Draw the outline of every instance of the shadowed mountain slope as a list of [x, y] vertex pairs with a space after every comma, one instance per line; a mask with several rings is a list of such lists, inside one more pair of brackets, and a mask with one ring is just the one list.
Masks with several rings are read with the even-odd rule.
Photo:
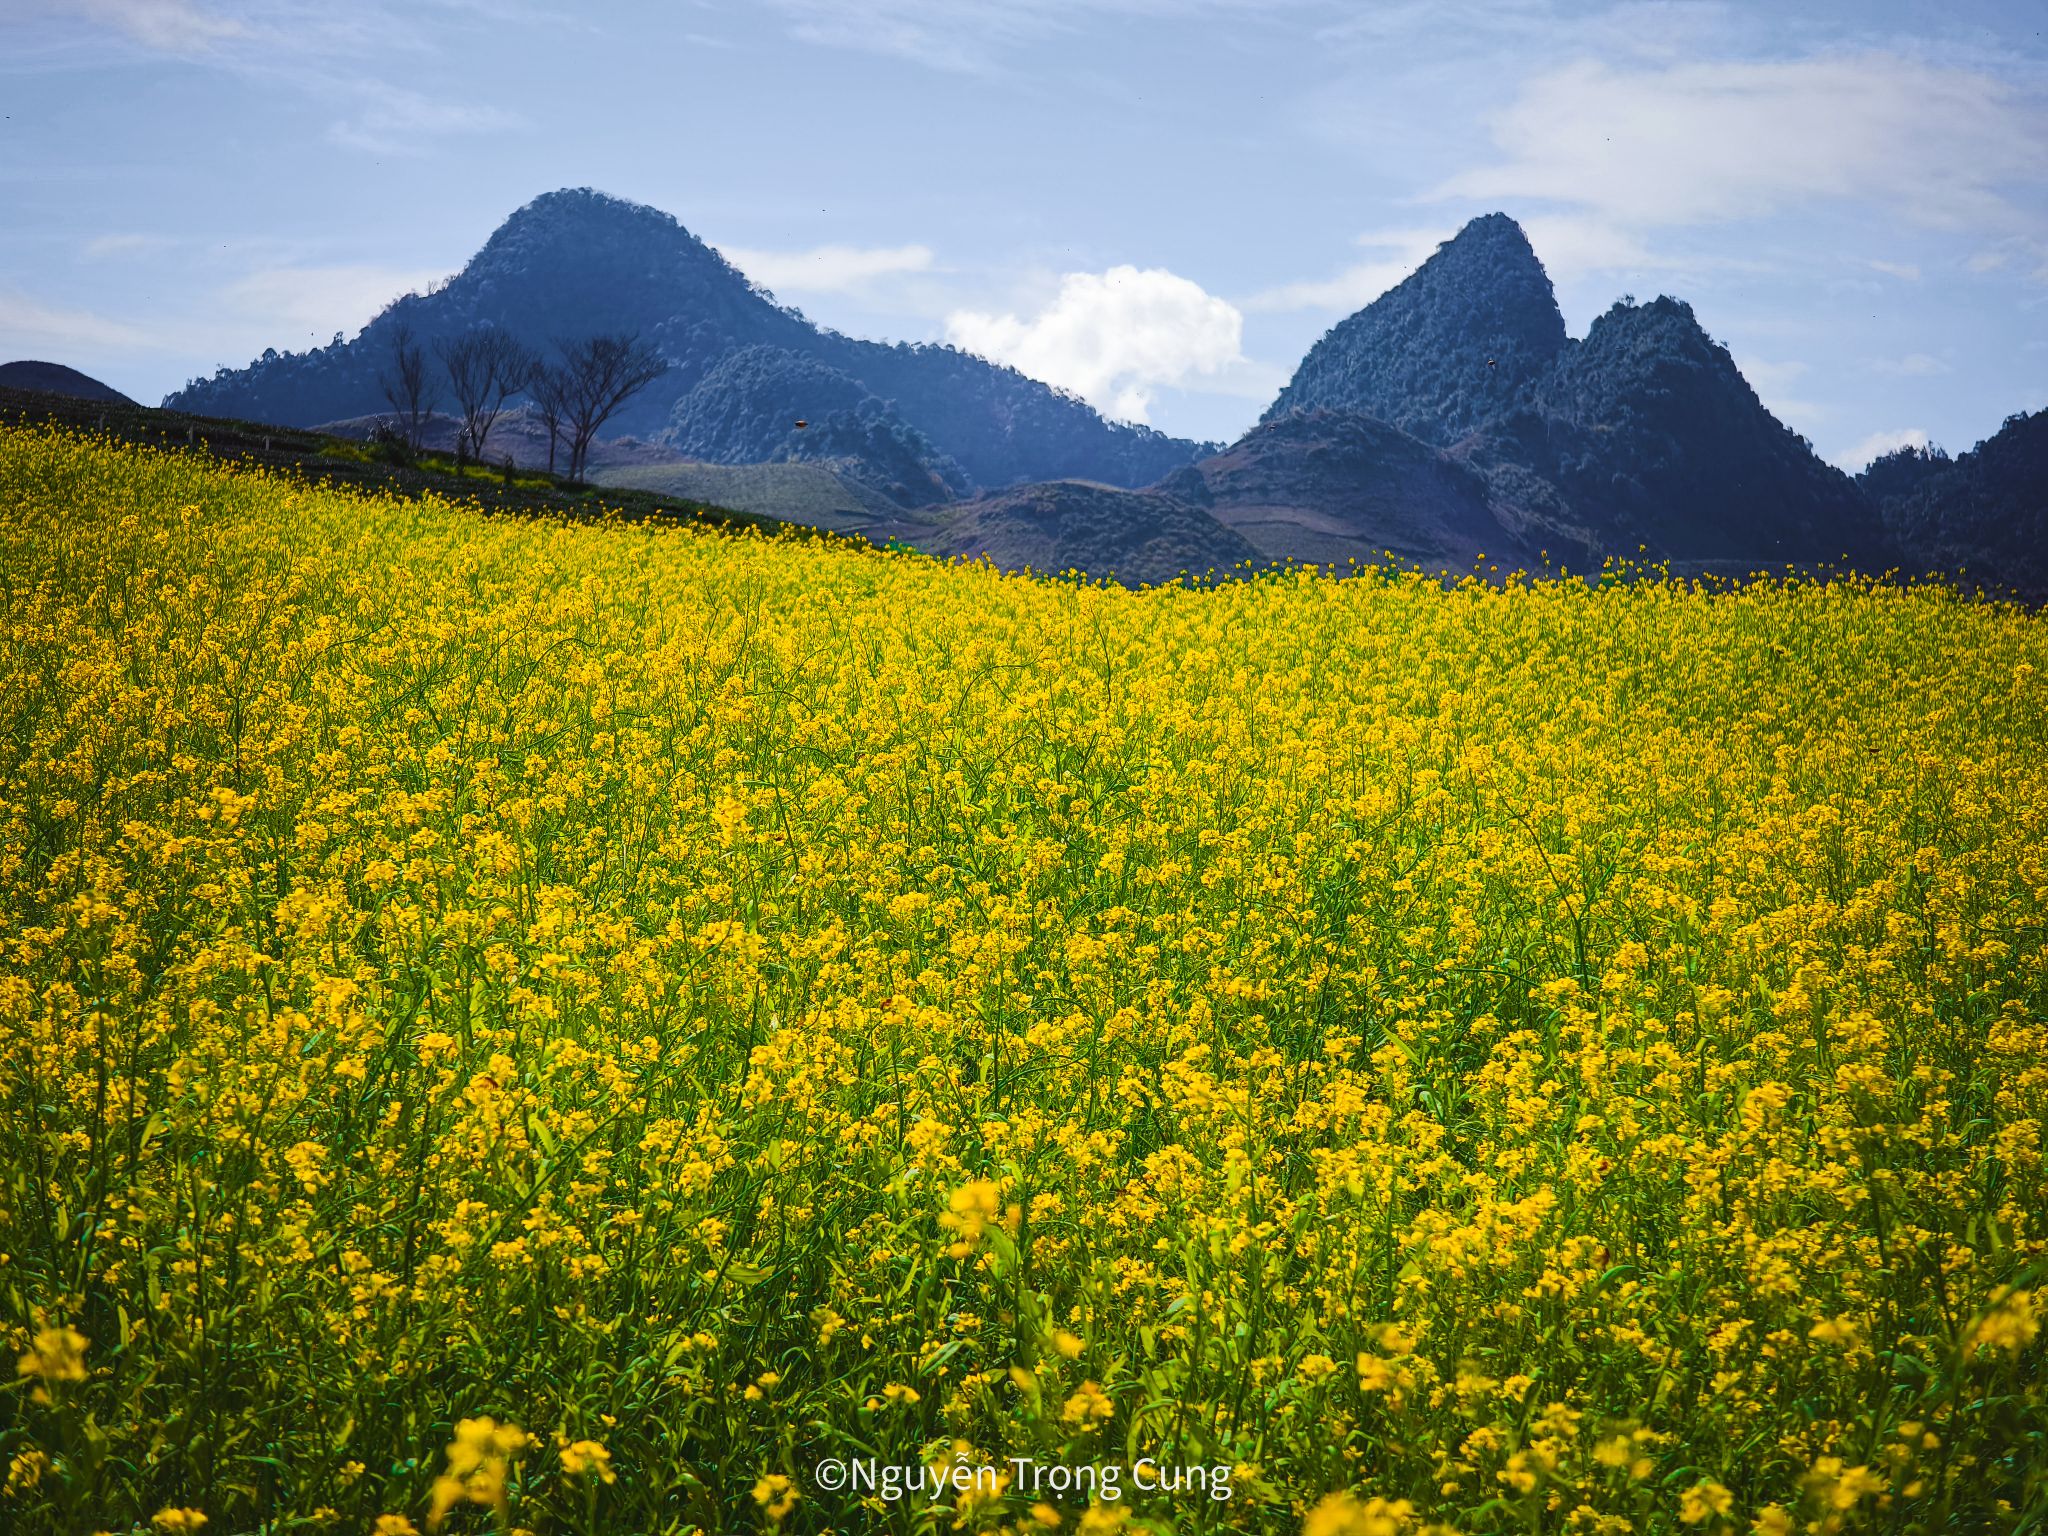
[[2048, 411], [2015, 415], [1992, 437], [1882, 505], [1884, 521], [1917, 568], [1948, 572], [1963, 570], [1979, 580], [2014, 587], [2035, 598], [2048, 596]]
[[1486, 476], [1376, 418], [1353, 412], [1318, 410], [1285, 416], [1257, 427], [1230, 448], [1170, 477], [1159, 488], [1207, 507], [1222, 524], [1239, 532], [1265, 556], [1341, 565], [1350, 560], [1377, 565], [1386, 555], [1433, 570], [1463, 572], [1487, 562], [1509, 569], [1525, 560], [1513, 510], [1497, 506]]
[[1805, 440], [1776, 420], [1741, 376], [1726, 348], [1709, 338], [1686, 303], [1662, 296], [1644, 305], [1621, 301], [1595, 322], [1584, 341], [1569, 346], [1530, 391], [1528, 403], [1456, 446], [1455, 455], [1487, 473], [1503, 498], [1519, 504], [1541, 525], [1586, 527], [1604, 553], [1635, 557], [1640, 545], [1651, 558], [1758, 565], [1847, 561], [1865, 570], [1886, 568], [1893, 551], [1871, 506], [1847, 475], [1818, 459]]

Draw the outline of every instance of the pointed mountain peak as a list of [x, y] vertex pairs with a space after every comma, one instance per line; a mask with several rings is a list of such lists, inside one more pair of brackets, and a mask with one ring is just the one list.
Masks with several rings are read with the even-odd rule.
[[1264, 419], [1272, 420], [1291, 411], [1322, 408], [1376, 415], [1426, 442], [1444, 446], [1511, 408], [1567, 345], [1564, 324], [1546, 273], [1520, 226], [1504, 213], [1493, 213], [1470, 221], [1405, 280], [1333, 329], [1317, 344]]
[[702, 246], [700, 242], [671, 215], [656, 208], [622, 199], [586, 187], [553, 191], [535, 198], [510, 214], [491, 235], [477, 258], [485, 260], [510, 251], [526, 252], [565, 244], [584, 245], [622, 243], [656, 246]]
[[1521, 259], [1540, 267], [1540, 263], [1520, 224], [1506, 213], [1499, 211], [1472, 218], [1449, 240], [1439, 247], [1439, 254], [1450, 247], [1488, 247], [1515, 254]]

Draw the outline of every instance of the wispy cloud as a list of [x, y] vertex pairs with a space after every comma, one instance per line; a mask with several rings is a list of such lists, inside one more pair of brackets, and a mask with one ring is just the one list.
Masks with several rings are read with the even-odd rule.
[[240, 317], [244, 328], [283, 343], [302, 345], [308, 340], [324, 342], [335, 332], [353, 333], [401, 294], [422, 290], [443, 274], [429, 270], [365, 264], [282, 266], [254, 270], [228, 284], [222, 292], [223, 307]]
[[1242, 352], [1243, 316], [1234, 306], [1168, 270], [1120, 266], [1103, 273], [1068, 273], [1050, 304], [1032, 317], [961, 310], [948, 317], [947, 337], [954, 344], [1075, 392], [1113, 417], [1144, 422], [1157, 388], [1184, 387], [1203, 379], [1219, 380], [1247, 364]]
[[936, 262], [931, 248], [916, 244], [891, 247], [861, 247], [834, 244], [803, 251], [784, 252], [729, 246], [721, 248], [721, 253], [753, 281], [779, 293], [845, 293], [861, 290], [884, 278], [931, 272]]
[[1936, 377], [1953, 372], [1951, 365], [1941, 359], [1925, 353], [1912, 353], [1902, 357], [1876, 360], [1870, 364], [1872, 372], [1888, 377], [1909, 378]]
[[518, 115], [497, 107], [435, 97], [374, 81], [347, 81], [345, 88], [359, 99], [348, 116], [331, 124], [327, 136], [331, 143], [380, 155], [408, 155], [422, 153], [428, 144], [445, 136], [502, 132], [523, 125]]
[[1858, 473], [1877, 458], [1903, 447], [1926, 448], [1929, 443], [1929, 435], [1920, 428], [1904, 428], [1873, 433], [1834, 456], [1831, 461], [1838, 467], [1851, 474]]
[[1330, 0], [1003, 0], [1003, 4], [981, 0], [765, 0], [768, 7], [784, 16], [791, 35], [810, 43], [902, 57], [939, 70], [977, 73], [992, 68], [1006, 51], [1079, 29], [1095, 17], [1123, 15], [1166, 21], [1230, 12], [1252, 15], [1283, 10], [1327, 8]]
[[1293, 282], [1257, 293], [1244, 302], [1248, 312], [1322, 311], [1347, 313], [1367, 305], [1408, 276], [1455, 231], [1444, 228], [1406, 228], [1366, 232], [1357, 237], [1356, 244], [1374, 255], [1369, 260], [1349, 266], [1332, 277]]
[[171, 248], [178, 243], [172, 237], [155, 234], [129, 232], [103, 235], [88, 240], [80, 251], [84, 260], [97, 262], [129, 257], [154, 254]]
[[83, 350], [97, 352], [143, 350], [161, 343], [148, 330], [86, 309], [42, 304], [20, 293], [0, 290], [0, 355], [11, 357], [46, 355], [50, 360], [61, 361]]
[[74, 0], [77, 10], [88, 19], [110, 27], [132, 41], [152, 50], [180, 54], [201, 53], [227, 40], [245, 37], [250, 29], [241, 17], [197, 0]]
[[2011, 232], [2040, 225], [2040, 192], [2048, 183], [2048, 113], [2042, 102], [1992, 74], [1882, 52], [1765, 62], [1685, 62], [1652, 68], [1628, 68], [1588, 58], [1539, 74], [1490, 125], [1503, 158], [1443, 180], [1433, 195], [1469, 199], [1536, 198], [1596, 213], [1621, 230], [1684, 226], [1764, 216], [1821, 200], [1850, 200], [1883, 207], [1918, 225]]

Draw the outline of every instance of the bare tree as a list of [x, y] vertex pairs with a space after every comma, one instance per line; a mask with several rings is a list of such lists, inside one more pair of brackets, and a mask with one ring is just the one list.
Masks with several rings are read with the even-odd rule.
[[628, 332], [592, 336], [572, 343], [557, 342], [563, 356], [560, 373], [564, 382], [564, 421], [568, 429], [571, 451], [569, 471], [572, 480], [582, 480], [591, 444], [601, 426], [624, 402], [666, 372], [669, 366], [652, 345]]
[[526, 385], [535, 361], [527, 349], [506, 332], [492, 328], [479, 328], [435, 345], [447, 373], [461, 414], [467, 450], [483, 463], [488, 435], [509, 398]]
[[403, 423], [408, 445], [415, 453], [420, 449], [424, 424], [434, 409], [435, 399], [424, 350], [416, 341], [410, 324], [400, 320], [392, 327], [389, 369], [379, 372], [378, 381], [384, 396]]
[[526, 385], [534, 410], [548, 431], [548, 471], [551, 476], [555, 471], [557, 444], [568, 413], [568, 391], [565, 371], [536, 358], [532, 363]]

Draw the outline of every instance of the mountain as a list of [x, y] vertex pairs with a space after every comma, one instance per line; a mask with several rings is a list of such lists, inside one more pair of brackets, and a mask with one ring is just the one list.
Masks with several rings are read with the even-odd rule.
[[944, 526], [917, 544], [932, 555], [988, 559], [1007, 571], [1028, 567], [1046, 575], [1074, 570], [1131, 585], [1161, 585], [1187, 575], [1224, 574], [1245, 561], [1263, 564], [1255, 547], [1203, 509], [1162, 490], [1136, 491], [1085, 482], [1065, 481], [1029, 485], [993, 493], [952, 509]]
[[99, 381], [67, 366], [44, 361], [24, 360], [0, 364], [0, 387], [68, 396], [86, 400], [127, 405], [136, 404], [132, 400]]
[[1519, 510], [1496, 496], [1486, 476], [1442, 451], [1382, 421], [1360, 413], [1319, 410], [1293, 413], [1258, 426], [1229, 449], [1169, 476], [1158, 488], [1208, 509], [1219, 522], [1239, 533], [1266, 557], [1341, 565], [1350, 560], [1376, 565], [1387, 555], [1432, 570], [1463, 572], [1490, 561], [1506, 569], [1528, 562]]
[[1999, 432], [1952, 462], [1917, 466], [1914, 482], [1881, 503], [1884, 522], [1917, 568], [1950, 573], [1960, 570], [1994, 585], [2014, 587], [2034, 597], [2048, 596], [2048, 410], [2009, 417]]
[[792, 350], [756, 345], [727, 354], [673, 407], [663, 440], [686, 459], [730, 465], [792, 461], [828, 463], [906, 507], [945, 503], [968, 495], [971, 482], [959, 465], [901, 417], [895, 407], [870, 393], [849, 374]]
[[[481, 325], [499, 326], [539, 349], [555, 338], [626, 329], [647, 337], [671, 363], [671, 370], [618, 414], [605, 430], [648, 438], [670, 431], [674, 410], [725, 358], [748, 347], [771, 347], [845, 375], [890, 412], [868, 414], [890, 438], [898, 422], [922, 434], [936, 452], [929, 466], [944, 479], [946, 459], [981, 487], [1074, 475], [1126, 485], [1144, 484], [1195, 458], [1199, 447], [1146, 429], [1107, 422], [1083, 402], [1017, 372], [945, 346], [888, 345], [836, 335], [775, 301], [666, 213], [583, 189], [549, 193], [515, 211], [456, 276], [429, 291], [396, 300], [357, 335], [301, 354], [269, 351], [249, 366], [193, 382], [164, 402], [181, 410], [303, 426], [383, 411], [378, 378], [400, 324], [427, 345]], [[792, 393], [772, 415], [806, 418], [806, 401]], [[685, 432], [714, 411], [700, 398], [682, 425]], [[886, 461], [898, 455], [899, 444], [872, 443]], [[816, 377], [792, 369], [783, 376], [789, 384]], [[765, 381], [750, 369], [749, 385]]]
[[1271, 422], [1293, 411], [1323, 409], [1376, 417], [1427, 443], [1444, 447], [1518, 404], [1567, 347], [1566, 330], [1547, 275], [1518, 223], [1498, 212], [1471, 221], [1407, 279], [1338, 325], [1317, 342], [1262, 420]]
[[1750, 566], [1847, 561], [1860, 569], [1886, 569], [1895, 553], [1874, 510], [1849, 477], [1816, 457], [1808, 443], [1773, 417], [1740, 374], [1726, 348], [1709, 338], [1687, 303], [1663, 296], [1646, 304], [1621, 301], [1596, 320], [1583, 341], [1569, 345], [1529, 387], [1525, 402], [1456, 446], [1455, 455], [1488, 475], [1498, 494], [1522, 507], [1536, 528], [1584, 528], [1604, 553], [1628, 556]]

